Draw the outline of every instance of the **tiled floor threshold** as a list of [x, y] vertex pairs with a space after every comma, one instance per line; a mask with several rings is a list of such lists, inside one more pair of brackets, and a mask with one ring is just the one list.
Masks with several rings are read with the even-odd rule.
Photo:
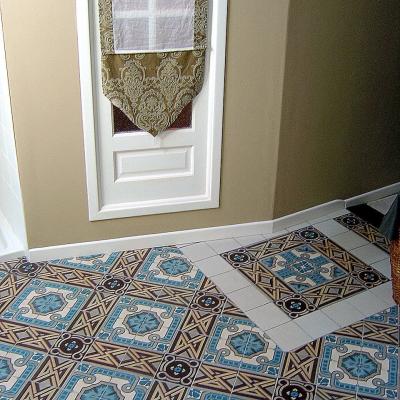
[[387, 243], [374, 226], [343, 210], [275, 234], [251, 236], [176, 246], [119, 252], [33, 263], [20, 259], [0, 264], [0, 400], [11, 399], [117, 400], [122, 399], [221, 400], [270, 399], [283, 400], [370, 400], [398, 398], [399, 309], [392, 301]]

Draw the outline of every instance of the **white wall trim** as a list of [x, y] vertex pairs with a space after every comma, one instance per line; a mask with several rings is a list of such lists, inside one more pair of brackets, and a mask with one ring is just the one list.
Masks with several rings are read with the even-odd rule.
[[400, 192], [400, 181], [391, 185], [386, 186], [382, 188], [379, 188], [375, 190], [347, 199], [345, 203], [346, 207], [350, 207], [380, 199]]
[[40, 261], [84, 255], [88, 255], [96, 253], [108, 253], [114, 251], [120, 251], [193, 242], [219, 239], [269, 233], [275, 232], [302, 222], [308, 221], [339, 210], [344, 208], [344, 200], [338, 200], [324, 204], [274, 220], [213, 227], [136, 236], [105, 240], [68, 244], [64, 245], [30, 249], [27, 255], [31, 261]]
[[204, 228], [180, 231], [153, 234], [87, 242], [75, 243], [63, 245], [30, 249], [28, 252], [28, 257], [32, 262], [71, 257], [82, 255], [88, 255], [96, 253], [108, 253], [114, 251], [120, 251], [169, 245], [200, 241], [204, 241], [251, 235], [272, 233], [277, 232], [294, 225], [306, 222], [337, 211], [344, 209], [346, 205], [355, 199], [375, 199], [397, 193], [400, 187], [400, 182], [347, 200], [336, 200], [323, 204], [273, 220]]
[[85, 154], [89, 217], [90, 221], [185, 211], [219, 207], [221, 153], [224, 83], [226, 34], [227, 8], [227, 0], [215, 0], [211, 2], [211, 23], [210, 48], [214, 50], [209, 53], [209, 68], [208, 75], [209, 93], [207, 97], [207, 112], [209, 116], [207, 123], [207, 169], [204, 193], [194, 196], [185, 196], [154, 201], [139, 201], [108, 204], [103, 204], [102, 197], [98, 148], [98, 141], [97, 134], [99, 127], [96, 98], [97, 94], [93, 51], [94, 51], [90, 17], [92, 13], [90, 0], [76, 0], [79, 63], [81, 82], [81, 96]]

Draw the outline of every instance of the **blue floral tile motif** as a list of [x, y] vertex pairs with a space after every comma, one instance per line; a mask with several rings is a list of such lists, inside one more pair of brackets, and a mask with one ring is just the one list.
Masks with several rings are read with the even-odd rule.
[[135, 275], [135, 279], [148, 282], [181, 288], [193, 289], [197, 289], [203, 281], [204, 275], [198, 268], [191, 263], [189, 259], [184, 256], [180, 250], [174, 247], [160, 247], [151, 250], [144, 262]]
[[397, 305], [388, 309], [373, 315], [367, 318], [366, 317], [366, 321], [374, 322], [383, 324], [396, 326], [399, 325], [399, 314], [398, 307]]
[[50, 293], [44, 295], [33, 298], [29, 303], [33, 311], [34, 312], [41, 315], [46, 315], [64, 309], [67, 304], [62, 294], [54, 293]]
[[297, 293], [302, 293], [308, 290], [328, 283], [346, 275], [345, 271], [331, 260], [320, 253], [309, 244], [303, 244], [292, 249], [273, 256], [261, 259], [260, 262], [264, 267], [273, 273], [282, 280]]
[[248, 372], [265, 374], [275, 377], [278, 375], [283, 353], [281, 349], [248, 319], [229, 317], [223, 315], [219, 319], [207, 344], [206, 351], [203, 357], [204, 361], [215, 363], [219, 365], [242, 370]]
[[0, 343], [0, 398], [3, 399], [16, 398], [30, 378], [39, 366], [41, 362], [45, 357], [42, 353], [31, 351], [18, 346], [14, 346], [3, 343]]
[[7, 274], [7, 272], [5, 271], [0, 270], [0, 280], [4, 278]]
[[65, 400], [78, 398], [81, 400], [121, 400], [125, 399], [140, 400], [146, 399], [146, 395], [153, 381], [151, 378], [109, 368], [98, 367], [84, 363], [79, 365], [73, 373], [69, 377], [56, 398], [58, 400]]
[[384, 399], [397, 399], [398, 371], [398, 347], [376, 342], [339, 336], [329, 335], [325, 340], [320, 364], [318, 374], [318, 385], [353, 393], [355, 393]]
[[126, 346], [133, 346], [138, 348], [162, 351], [167, 351], [171, 345], [174, 338], [179, 329], [184, 316], [187, 310], [183, 307], [176, 306], [160, 302], [156, 302], [124, 295], [115, 306], [108, 317], [105, 321], [99, 334], [100, 339], [110, 341], [114, 343]]
[[110, 254], [96, 254], [88, 256], [83, 256], [70, 258], [60, 259], [53, 260], [48, 263], [59, 266], [67, 267], [91, 272], [108, 273], [116, 261], [122, 253], [120, 252], [114, 252]]
[[49, 328], [61, 331], [67, 328], [77, 314], [85, 304], [92, 292], [91, 289], [37, 279], [33, 279], [28, 286], [24, 288], [9, 307], [1, 314], [1, 318], [8, 319], [26, 324], [45, 328]]

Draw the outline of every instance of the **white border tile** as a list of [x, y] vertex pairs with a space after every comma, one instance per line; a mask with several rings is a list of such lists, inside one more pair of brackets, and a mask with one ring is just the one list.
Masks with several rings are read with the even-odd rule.
[[234, 270], [234, 268], [221, 257], [217, 255], [218, 256], [213, 256], [196, 262], [195, 264], [206, 276], [211, 277], [228, 272]]
[[207, 243], [215, 252], [219, 254], [236, 249], [241, 247], [241, 245], [239, 242], [232, 238], [228, 239], [221, 239], [217, 240], [207, 241]]
[[275, 327], [290, 321], [292, 319], [277, 306], [272, 302], [253, 309], [247, 311], [246, 314], [254, 323], [258, 325], [260, 329], [265, 330], [271, 329]]
[[312, 341], [313, 339], [310, 335], [303, 331], [293, 320], [289, 322], [281, 325], [266, 331], [265, 333], [274, 341], [276, 342], [281, 349], [288, 352], [293, 350], [303, 345]]
[[216, 255], [216, 252], [204, 242], [201, 242], [186, 246], [180, 249], [185, 256], [189, 258], [192, 262], [194, 262], [207, 258], [211, 257]]
[[245, 278], [242, 274], [235, 270], [227, 272], [214, 276], [212, 280], [225, 294], [229, 294], [231, 292], [253, 285], [250, 281]]
[[252, 309], [256, 308], [268, 303], [272, 302], [272, 299], [268, 297], [258, 289], [256, 285], [252, 285], [229, 293], [229, 298], [244, 312], [248, 311]]
[[332, 320], [325, 314], [321, 310], [317, 310], [304, 316], [300, 317], [295, 320], [296, 324], [301, 327], [300, 328], [314, 339], [321, 337], [339, 329], [340, 327], [337, 323]]
[[379, 261], [386, 260], [389, 256], [387, 253], [380, 249], [375, 245], [371, 243], [370, 244], [363, 246], [357, 248], [352, 250], [351, 253], [352, 254], [368, 265], [371, 265]]

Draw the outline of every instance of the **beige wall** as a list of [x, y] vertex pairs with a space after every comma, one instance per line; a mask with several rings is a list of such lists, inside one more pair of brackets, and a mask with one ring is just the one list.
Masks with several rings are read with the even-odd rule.
[[290, 2], [284, 94], [274, 217], [280, 216], [335, 199], [351, 197], [400, 180], [400, 9], [398, 0], [295, 0]]
[[228, 34], [221, 187], [221, 207], [216, 209], [93, 222], [88, 221], [84, 160], [74, 0], [0, 0], [2, 12], [14, 123], [29, 244], [30, 248], [77, 242], [271, 219], [324, 202], [359, 194], [398, 181], [400, 177], [399, 135], [400, 57], [400, 12], [397, 0], [229, 0]]
[[263, 220], [272, 218], [284, 61], [288, 0], [229, 0], [227, 58], [222, 167], [221, 207], [217, 209], [93, 222], [88, 221], [80, 100], [77, 45], [74, 0], [1, 0], [7, 58], [14, 123], [27, 226], [28, 241], [31, 248], [77, 242]]

